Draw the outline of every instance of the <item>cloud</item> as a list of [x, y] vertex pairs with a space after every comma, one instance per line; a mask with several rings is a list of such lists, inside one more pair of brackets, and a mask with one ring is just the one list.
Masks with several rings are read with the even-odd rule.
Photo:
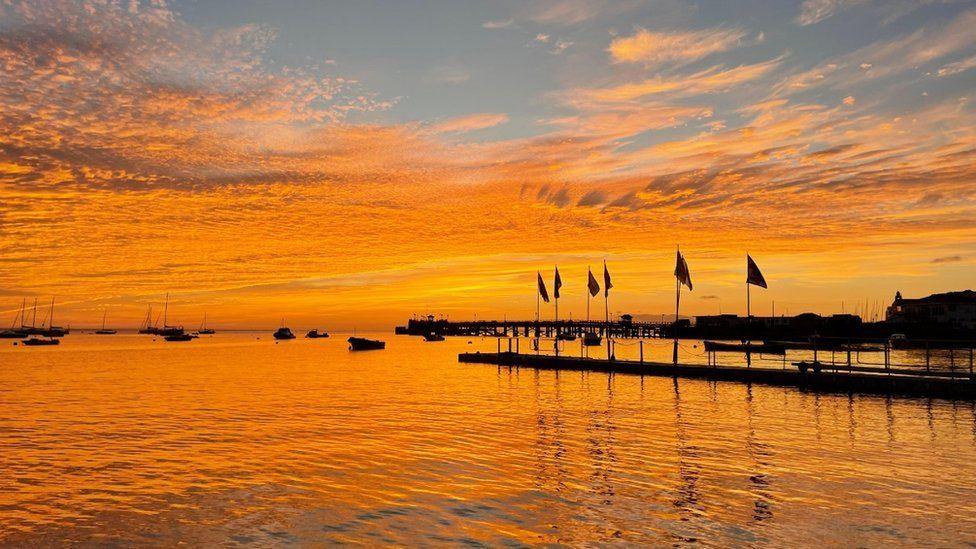
[[796, 23], [803, 26], [815, 24], [853, 6], [865, 3], [868, 0], [805, 0], [801, 3], [800, 12], [796, 19]]
[[718, 28], [696, 31], [664, 31], [656, 32], [641, 28], [631, 36], [614, 38], [607, 50], [615, 63], [642, 63], [648, 66], [667, 64], [683, 64], [738, 47], [749, 33], [742, 28]]
[[563, 54], [563, 52], [574, 44], [573, 42], [560, 39], [561, 40], [557, 40], [554, 46], [550, 52], [555, 55]]
[[947, 64], [938, 70], [937, 74], [941, 77], [950, 76], [976, 68], [976, 54], [959, 61]]
[[674, 75], [598, 88], [578, 88], [561, 95], [567, 102], [579, 106], [583, 105], [627, 102], [651, 96], [686, 97], [729, 90], [746, 83], [752, 82], [768, 75], [781, 65], [783, 57], [750, 65], [743, 65], [729, 69], [719, 66], [715, 66], [687, 75]]
[[542, 33], [540, 33], [535, 36], [534, 41], [542, 43], [548, 43], [550, 40], [550, 35]]
[[508, 115], [501, 113], [478, 113], [449, 119], [430, 126], [433, 133], [464, 133], [492, 127], [505, 123], [509, 120]]
[[937, 264], [950, 263], [961, 262], [963, 259], [963, 257], [959, 255], [953, 255], [951, 256], [946, 256], [934, 258], [931, 262]]
[[482, 27], [486, 29], [498, 29], [507, 28], [511, 27], [514, 23], [514, 19], [511, 18], [503, 20], [490, 20], [483, 23]]

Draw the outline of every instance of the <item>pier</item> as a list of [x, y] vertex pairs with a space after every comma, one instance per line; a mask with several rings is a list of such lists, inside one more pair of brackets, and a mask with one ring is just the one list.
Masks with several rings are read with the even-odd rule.
[[502, 351], [493, 353], [460, 353], [457, 359], [461, 363], [490, 364], [508, 367], [521, 367], [550, 370], [584, 371], [697, 379], [712, 381], [747, 383], [792, 387], [819, 392], [884, 394], [917, 397], [976, 400], [976, 378], [971, 370], [962, 369], [950, 371], [924, 371], [899, 368], [877, 368], [837, 365], [823, 362], [796, 362], [781, 368], [726, 366], [711, 363], [707, 365], [678, 364], [632, 360], [611, 360], [581, 357], [526, 354]]
[[540, 337], [549, 338], [564, 334], [579, 337], [589, 334], [620, 339], [653, 338], [662, 337], [667, 324], [621, 320], [611, 322], [578, 320], [493, 320], [471, 321], [452, 321], [428, 317], [409, 319], [407, 326], [396, 326], [396, 334], [421, 336], [432, 333], [448, 336], [493, 337]]

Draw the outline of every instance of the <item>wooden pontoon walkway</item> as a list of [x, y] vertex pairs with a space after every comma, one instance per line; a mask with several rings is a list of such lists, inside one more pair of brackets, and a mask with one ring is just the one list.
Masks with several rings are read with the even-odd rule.
[[976, 381], [968, 370], [930, 372], [902, 369], [854, 368], [818, 363], [816, 369], [812, 363], [795, 363], [789, 368], [784, 369], [732, 366], [679, 364], [626, 360], [612, 360], [562, 356], [523, 354], [511, 352], [485, 353], [460, 353], [458, 360], [462, 363], [475, 363], [557, 370], [570, 370], [703, 379], [709, 380], [796, 387], [819, 392], [840, 393], [867, 393], [955, 399], [976, 400]]

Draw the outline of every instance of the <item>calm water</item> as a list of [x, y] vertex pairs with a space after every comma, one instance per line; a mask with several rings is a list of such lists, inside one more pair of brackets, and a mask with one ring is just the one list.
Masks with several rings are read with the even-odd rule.
[[187, 343], [167, 343], [133, 335], [101, 337], [71, 334], [59, 348], [21, 348], [0, 340], [0, 543], [11, 545], [111, 544], [122, 545], [335, 543], [392, 544], [590, 544], [625, 543], [731, 545], [909, 545], [962, 546], [976, 542], [976, 408], [973, 403], [860, 396], [819, 396], [789, 389], [619, 375], [542, 372], [457, 364], [459, 350], [495, 350], [495, 340], [450, 339], [440, 344], [385, 334], [387, 351], [349, 353], [342, 338], [275, 343], [265, 334], [223, 334]]

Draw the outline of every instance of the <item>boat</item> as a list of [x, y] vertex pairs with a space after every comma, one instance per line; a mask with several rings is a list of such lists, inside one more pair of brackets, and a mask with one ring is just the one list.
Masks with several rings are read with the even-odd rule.
[[18, 320], [21, 320], [25, 310], [26, 300], [22, 301], [22, 309], [18, 311], [12, 323], [10, 328], [0, 331], [0, 339], [20, 339], [27, 336], [27, 332], [22, 329], [16, 327]]
[[200, 328], [197, 332], [197, 334], [202, 335], [211, 335], [215, 334], [215, 330], [207, 327], [207, 316], [205, 312], [202, 324]]
[[145, 319], [141, 325], [138, 331], [139, 334], [150, 334], [155, 335], [156, 329], [152, 321], [152, 306], [150, 303], [147, 307], [147, 314]]
[[47, 321], [48, 327], [43, 329], [43, 322], [42, 327], [34, 332], [35, 334], [50, 338], [56, 338], [68, 335], [70, 329], [56, 326], [53, 325], [53, 317], [55, 300], [52, 296], [51, 307]]
[[748, 353], [784, 355], [786, 351], [785, 347], [781, 345], [769, 343], [736, 343], [712, 341], [703, 341], [706, 352], [729, 352]]
[[282, 326], [273, 333], [274, 339], [279, 340], [286, 340], [295, 339], [296, 337], [294, 334], [289, 328]]
[[602, 337], [595, 333], [586, 333], [583, 337], [583, 346], [600, 346], [602, 342]]
[[434, 342], [445, 341], [445, 337], [443, 335], [433, 332], [429, 332], [423, 336], [426, 341], [430, 342]]
[[350, 345], [349, 349], [352, 351], [379, 350], [385, 349], [385, 342], [383, 341], [369, 339], [357, 337], [351, 337], [347, 340]]
[[177, 342], [188, 341], [197, 338], [191, 334], [183, 333], [178, 334], [166, 335], [164, 338], [165, 341]]
[[165, 301], [163, 317], [163, 326], [160, 328], [154, 328], [154, 334], [166, 337], [169, 336], [180, 336], [185, 334], [184, 326], [172, 326], [168, 325], [168, 301], [169, 295], [167, 292]]
[[324, 331], [321, 332], [316, 329], [308, 331], [305, 335], [306, 338], [316, 339], [317, 338], [328, 338], [330, 337], [328, 333]]
[[563, 341], [574, 341], [577, 339], [575, 335], [571, 333], [566, 332], [562, 332], [556, 335], [556, 339]]
[[59, 345], [60, 341], [54, 338], [44, 339], [36, 337], [32, 337], [22, 341], [22, 344], [26, 346], [42, 346]]
[[107, 310], [103, 311], [103, 320], [102, 325], [100, 329], [93, 332], [98, 335], [113, 335], [117, 333], [117, 331], [112, 329], [106, 329], [105, 325]]

